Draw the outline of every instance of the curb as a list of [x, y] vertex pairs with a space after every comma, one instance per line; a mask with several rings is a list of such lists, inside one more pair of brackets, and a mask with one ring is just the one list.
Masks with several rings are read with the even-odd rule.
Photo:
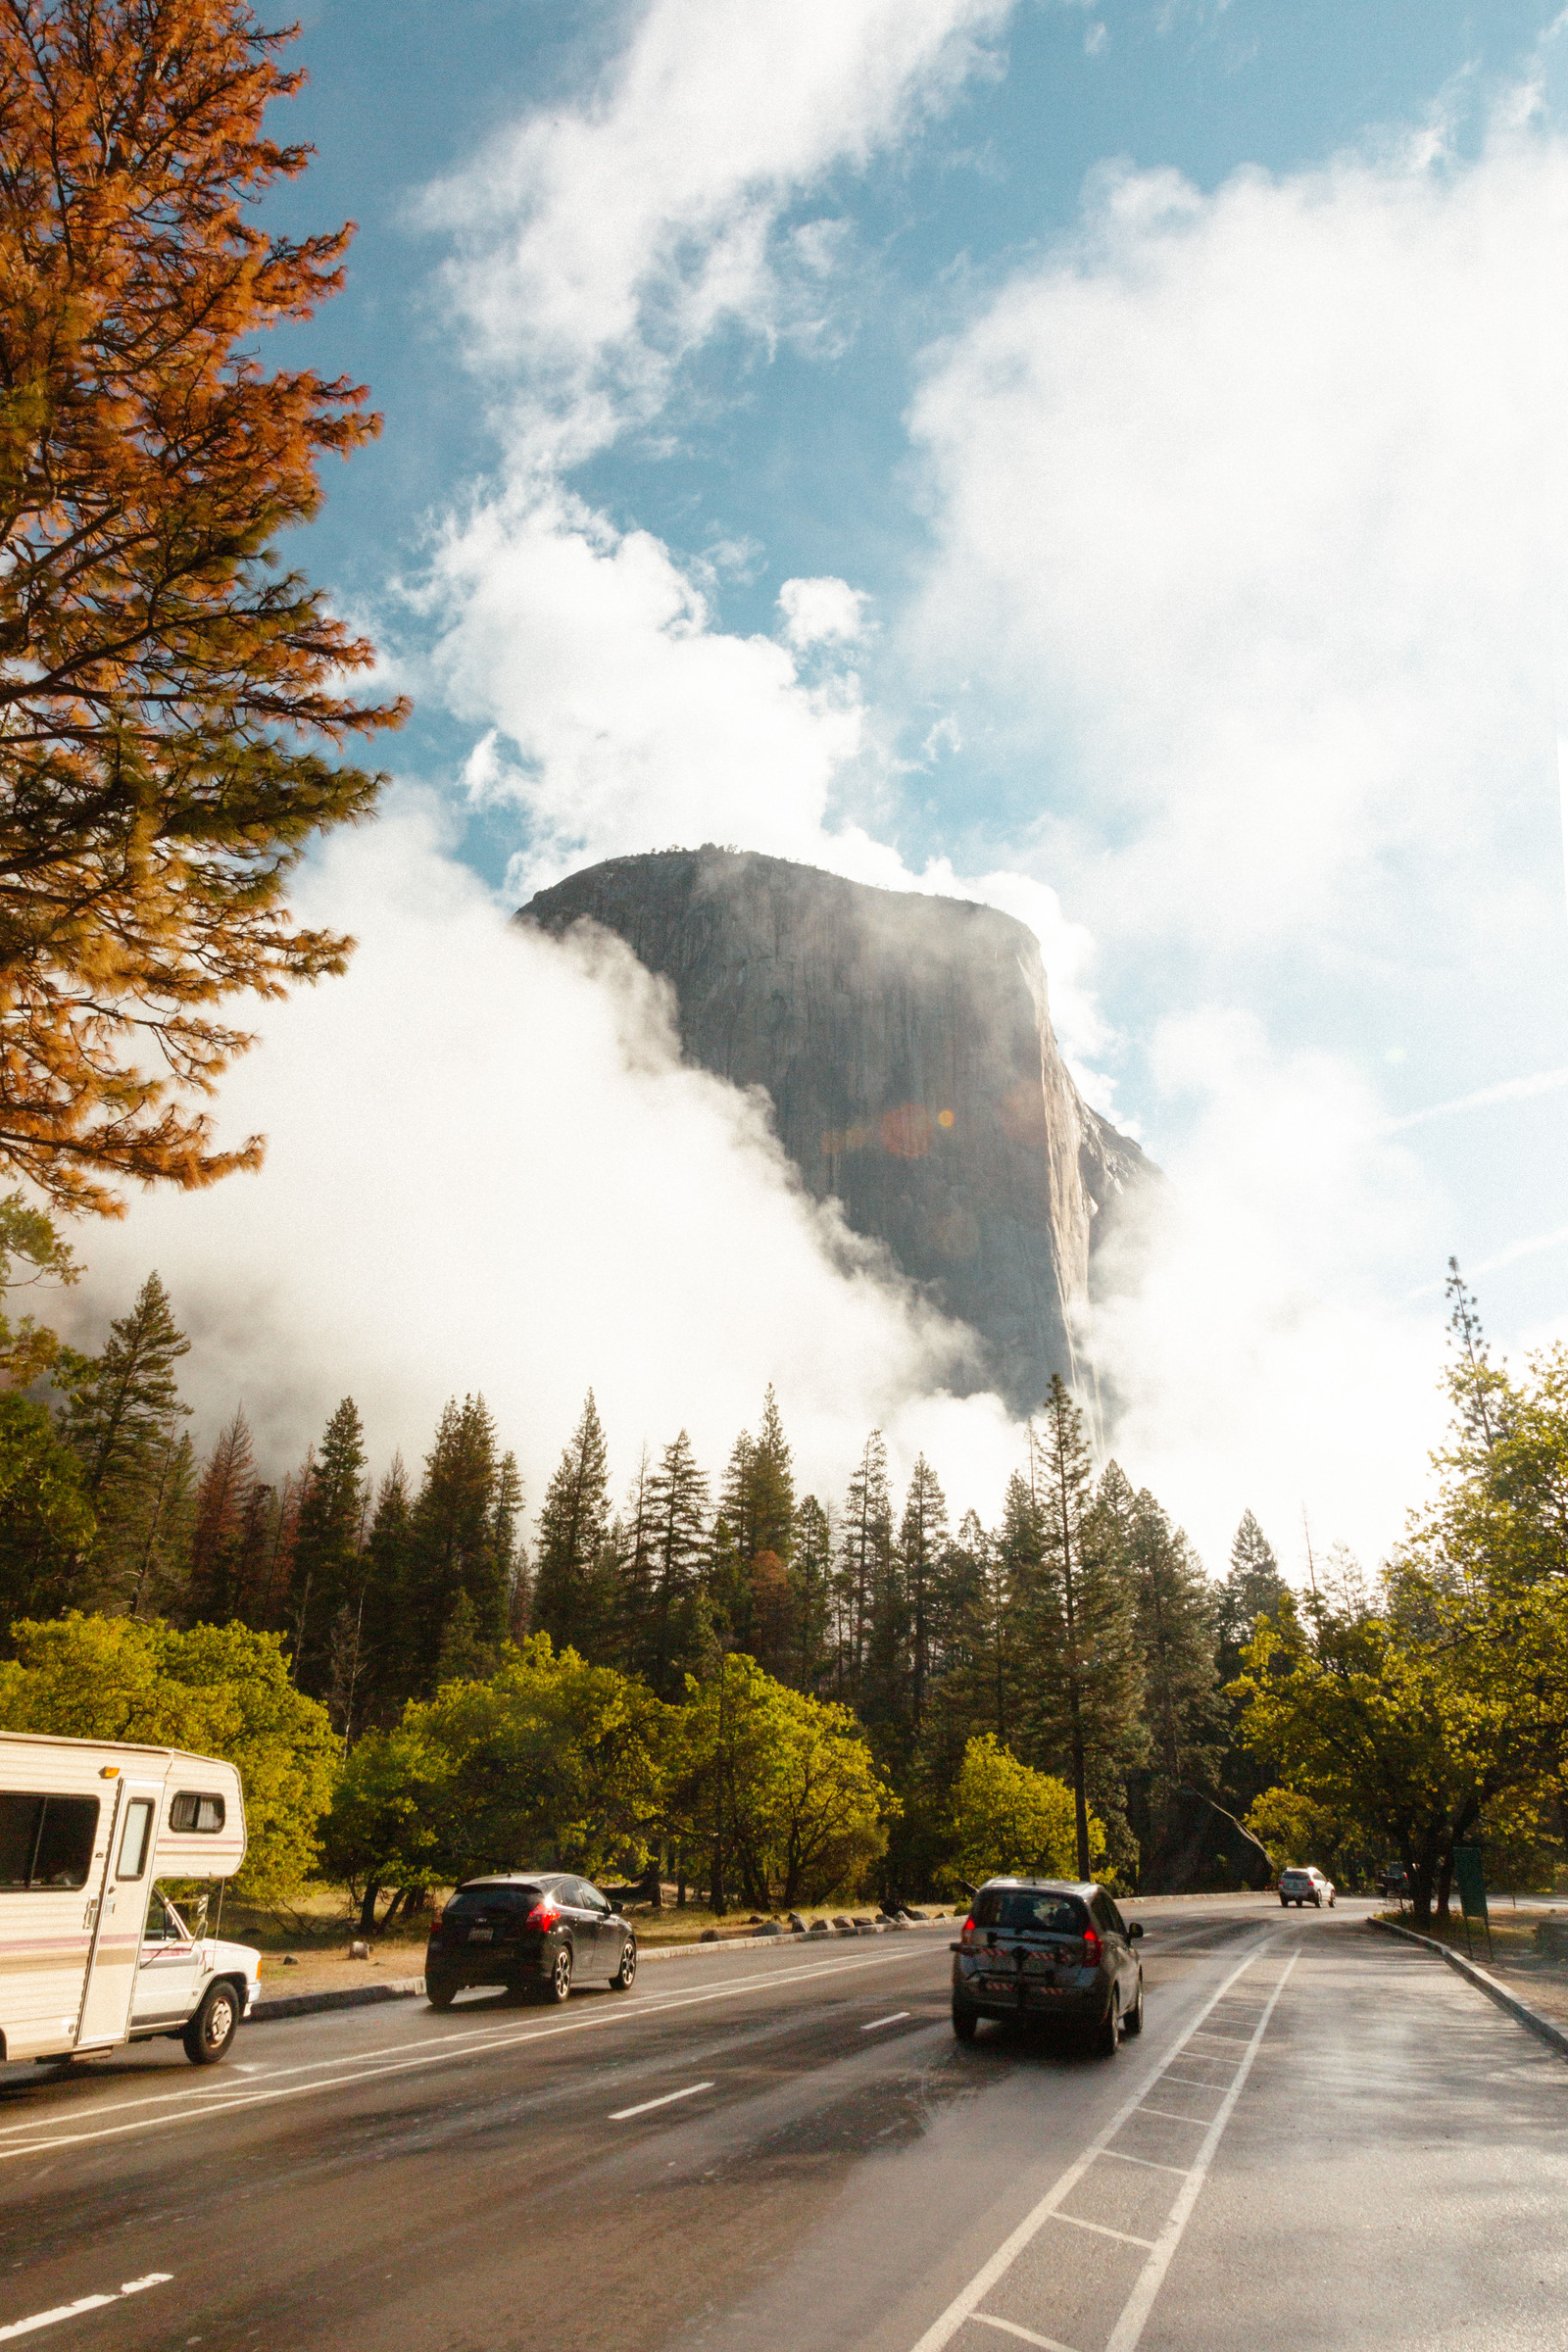
[[[424, 1979], [422, 1975], [310, 1994], [284, 1995], [256, 2001], [243, 2021], [249, 2026], [424, 1995]], [[692, 1942], [638, 1948], [639, 1967], [655, 1961], [719, 1954], [728, 1951], [824, 1945], [846, 1938], [846, 1931], [836, 1930], [817, 1936], [785, 1933], [778, 1936], [721, 1938], [711, 1943]], [[908, 1932], [911, 1927], [951, 1927], [951, 1922], [917, 1922], [859, 1929], [851, 1932], [851, 1938], [889, 1932]]]
[[1568, 2031], [1551, 2022], [1508, 1990], [1499, 1981], [1471, 1961], [1454, 1953], [1446, 1944], [1374, 1916], [1366, 1923], [1373, 1928], [1397, 1936], [1438, 1954], [1453, 1969], [1518, 2022], [1560, 2054], [1568, 2056]]

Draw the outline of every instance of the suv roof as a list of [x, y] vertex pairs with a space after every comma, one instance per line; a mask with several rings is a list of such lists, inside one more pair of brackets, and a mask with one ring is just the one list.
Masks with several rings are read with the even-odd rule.
[[977, 1892], [992, 1886], [1028, 1886], [1086, 1896], [1102, 1890], [1101, 1883], [1092, 1881], [1069, 1881], [1029, 1876], [1001, 1875], [987, 1879]]

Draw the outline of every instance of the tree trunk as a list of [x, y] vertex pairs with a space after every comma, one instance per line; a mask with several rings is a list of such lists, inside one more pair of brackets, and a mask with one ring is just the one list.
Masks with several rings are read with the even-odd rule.
[[359, 1932], [362, 1936], [369, 1936], [375, 1930], [375, 1909], [382, 1887], [381, 1883], [371, 1881], [367, 1884], [360, 1907], [359, 1922]]
[[1439, 1868], [1436, 1900], [1437, 1917], [1440, 1923], [1446, 1923], [1450, 1916], [1450, 1893], [1453, 1865], [1451, 1846], [1444, 1852]]
[[1080, 1881], [1088, 1881], [1090, 1874], [1090, 1851], [1084, 1743], [1081, 1734], [1075, 1733], [1072, 1743], [1072, 1759], [1078, 1870]]

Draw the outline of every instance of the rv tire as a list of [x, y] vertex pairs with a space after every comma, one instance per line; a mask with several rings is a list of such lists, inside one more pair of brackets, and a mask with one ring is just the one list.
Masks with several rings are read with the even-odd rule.
[[187, 2057], [195, 2065], [215, 2065], [225, 2057], [232, 2042], [241, 2013], [241, 2002], [233, 1984], [225, 1980], [219, 1980], [210, 1987], [181, 2036]]

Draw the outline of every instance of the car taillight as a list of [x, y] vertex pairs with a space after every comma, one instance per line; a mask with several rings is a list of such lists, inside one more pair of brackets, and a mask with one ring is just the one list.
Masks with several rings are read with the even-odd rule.
[[975, 1928], [975, 1921], [971, 1914], [965, 1921], [960, 1933], [960, 1941], [966, 1943], [971, 1941]]
[[442, 1924], [444, 1910], [440, 1907], [436, 1907], [432, 1914], [430, 1931], [433, 1936], [439, 1932]]
[[560, 1918], [560, 1909], [552, 1902], [543, 1899], [530, 1910], [524, 1923], [525, 1928], [548, 1932]]
[[1097, 1932], [1090, 1928], [1084, 1931], [1083, 1939], [1086, 1964], [1096, 1968], [1100, 1963], [1102, 1948], [1101, 1938]]

